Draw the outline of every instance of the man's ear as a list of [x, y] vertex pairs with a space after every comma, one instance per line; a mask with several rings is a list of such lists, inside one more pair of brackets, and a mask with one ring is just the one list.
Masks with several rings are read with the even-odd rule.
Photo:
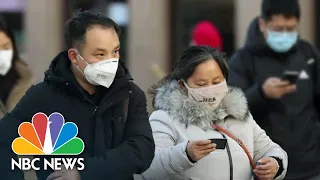
[[261, 33], [262, 31], [262, 34], [265, 30], [265, 22], [262, 17], [259, 17], [259, 21], [258, 19], [259, 23], [259, 27]]
[[77, 54], [75, 50], [73, 49], [69, 49], [68, 52], [68, 56], [71, 62], [71, 63], [76, 64], [77, 64]]

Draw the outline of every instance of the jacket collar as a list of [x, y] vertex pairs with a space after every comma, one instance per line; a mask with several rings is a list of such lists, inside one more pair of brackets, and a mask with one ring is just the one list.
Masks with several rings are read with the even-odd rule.
[[178, 83], [175, 79], [171, 81], [168, 81], [161, 84], [156, 87], [154, 97], [154, 106], [156, 110], [164, 110], [171, 116], [172, 120], [176, 120], [186, 124], [186, 125], [190, 124], [195, 125], [204, 129], [208, 129], [211, 127], [211, 123], [215, 121], [224, 120], [225, 118], [230, 116], [238, 120], [244, 121], [248, 118], [249, 112], [247, 102], [245, 96], [239, 88], [229, 87], [229, 92], [220, 105], [216, 109], [212, 110], [207, 109], [202, 107], [195, 101], [191, 99], [186, 97], [187, 93], [179, 87]]
[[15, 68], [16, 68], [19, 74], [21, 80], [31, 80], [33, 76], [32, 72], [29, 69], [26, 63], [20, 60], [17, 60], [15, 64]]

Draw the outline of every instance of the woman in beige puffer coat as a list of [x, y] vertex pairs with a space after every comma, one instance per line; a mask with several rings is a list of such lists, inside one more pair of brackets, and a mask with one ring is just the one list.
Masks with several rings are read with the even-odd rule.
[[[228, 69], [218, 50], [205, 46], [195, 46], [186, 50], [176, 65], [174, 72], [159, 83], [154, 89], [154, 100], [153, 102], [155, 110], [150, 117], [150, 122], [152, 127], [156, 148], [156, 155], [149, 169], [136, 179], [159, 180], [191, 179], [196, 180], [249, 180], [256, 176], [262, 179], [283, 179], [286, 173], [288, 164], [286, 152], [278, 145], [271, 140], [267, 135], [256, 123], [249, 112], [246, 99], [240, 89], [227, 87], [226, 82]], [[216, 124], [221, 127], [242, 141], [245, 147], [247, 148], [254, 163], [262, 163], [253, 169], [247, 156], [243, 148], [234, 140], [226, 134], [214, 128]], [[216, 146], [209, 141], [214, 138], [223, 139], [227, 139], [227, 143], [225, 149], [216, 149]]]

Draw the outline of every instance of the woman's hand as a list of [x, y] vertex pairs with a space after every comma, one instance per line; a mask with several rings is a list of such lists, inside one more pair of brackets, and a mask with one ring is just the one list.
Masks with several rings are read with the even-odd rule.
[[216, 144], [214, 144], [210, 141], [212, 140], [199, 140], [195, 141], [190, 141], [188, 142], [186, 151], [188, 156], [189, 157], [195, 162], [201, 159], [209, 154], [214, 151], [215, 151], [216, 147]]
[[264, 180], [273, 180], [279, 169], [279, 165], [276, 159], [275, 159], [271, 157], [264, 157], [257, 162], [261, 164], [259, 165], [257, 165], [255, 170], [254, 168], [254, 173], [256, 174], [259, 179]]

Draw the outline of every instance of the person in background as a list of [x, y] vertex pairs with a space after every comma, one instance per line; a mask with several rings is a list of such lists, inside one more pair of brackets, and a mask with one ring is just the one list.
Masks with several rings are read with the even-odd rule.
[[[228, 69], [225, 61], [218, 49], [214, 49], [208, 46], [193, 46], [185, 50], [175, 66], [174, 71], [158, 83], [151, 92], [154, 96], [153, 103], [155, 110], [149, 117], [156, 146], [155, 157], [149, 169], [143, 173], [140, 179], [155, 180], [197, 179], [202, 180], [251, 180], [255, 173], [261, 180], [284, 179], [288, 163], [286, 152], [269, 138], [263, 130], [256, 124], [249, 111], [245, 97], [239, 88], [227, 87]], [[219, 145], [209, 139], [216, 139], [225, 140], [226, 144], [217, 149]], [[239, 145], [240, 140], [246, 148]], [[261, 164], [255, 166], [256, 162]]]
[[[85, 148], [81, 155], [72, 157], [83, 157], [85, 167], [83, 171], [76, 170], [78, 169], [57, 171], [40, 169], [37, 174], [39, 180], [57, 180], [61, 179], [72, 180], [132, 180], [134, 174], [139, 174], [145, 171], [150, 165], [154, 156], [155, 147], [146, 107], [146, 97], [143, 91], [134, 83], [128, 70], [119, 59], [119, 51], [120, 47], [119, 36], [120, 30], [116, 23], [102, 14], [92, 11], [84, 11], [75, 16], [66, 23], [64, 31], [65, 42], [67, 49], [56, 56], [45, 73], [44, 81], [30, 88], [12, 111], [4, 116], [0, 123], [0, 180], [18, 180], [23, 178], [19, 170], [11, 171], [11, 158], [16, 158], [11, 149], [11, 143], [18, 135], [18, 128], [21, 123], [31, 121], [34, 114], [42, 112], [49, 116], [52, 112], [58, 112], [62, 114], [66, 122], [74, 122], [78, 128], [78, 137], [83, 140]], [[43, 160], [43, 156], [38, 158]]]
[[214, 24], [209, 21], [207, 21], [203, 20], [205, 21], [201, 21], [196, 24], [192, 32], [192, 36], [191, 45], [205, 45], [210, 46], [214, 48], [220, 48], [221, 53], [223, 50], [223, 42], [222, 37], [218, 29]]
[[21, 60], [19, 54], [15, 40], [13, 32], [5, 21], [3, 17], [0, 17], [0, 99], [0, 119], [8, 112], [12, 110], [20, 99], [25, 93], [28, 88], [32, 85], [32, 73], [28, 68], [26, 63]]
[[[198, 45], [206, 45], [215, 48], [219, 48], [221, 53], [223, 50], [223, 46], [222, 37], [216, 26], [212, 23], [208, 21], [199, 21], [195, 26], [192, 32], [192, 39], [190, 43], [191, 46]], [[165, 73], [163, 69], [159, 68], [157, 64], [153, 64], [151, 67], [151, 70], [156, 77], [159, 80], [163, 78], [166, 73]]]
[[300, 8], [298, 0], [263, 0], [261, 6], [261, 16], [254, 19], [249, 28], [245, 45], [233, 55], [229, 62], [230, 71], [229, 76], [229, 85], [239, 87], [244, 91], [254, 118], [261, 127], [265, 130], [272, 140], [279, 144], [288, 153], [289, 161], [289, 167], [286, 179], [293, 180], [320, 180], [320, 132], [319, 109], [318, 105], [320, 92], [320, 57], [319, 52], [308, 43], [299, 37]]

